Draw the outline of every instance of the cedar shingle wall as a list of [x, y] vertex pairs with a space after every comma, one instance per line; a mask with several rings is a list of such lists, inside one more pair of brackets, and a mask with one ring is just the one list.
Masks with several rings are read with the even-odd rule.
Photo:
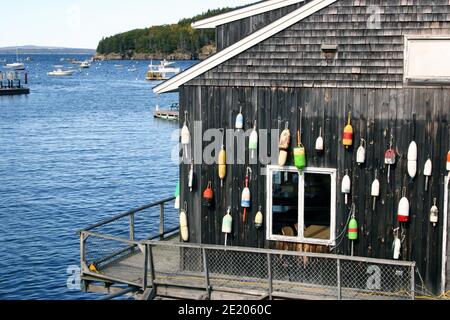
[[[341, 0], [283, 31], [190, 82], [191, 85], [250, 86], [318, 87], [397, 88], [403, 86], [404, 35], [450, 35], [450, 0]], [[228, 38], [223, 44], [230, 44], [249, 34], [249, 19], [224, 26], [227, 30], [219, 28], [218, 32], [226, 33]], [[378, 5], [380, 12], [380, 29], [369, 29], [370, 5]], [[338, 44], [339, 51], [336, 59], [326, 60], [321, 51], [321, 44]], [[266, 19], [261, 15], [258, 21]]]

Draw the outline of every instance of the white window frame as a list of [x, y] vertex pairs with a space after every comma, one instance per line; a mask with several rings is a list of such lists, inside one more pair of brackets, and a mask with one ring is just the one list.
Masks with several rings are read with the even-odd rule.
[[[283, 167], [274, 165], [271, 165], [267, 167], [267, 185], [266, 189], [267, 193], [266, 222], [267, 220], [266, 229], [267, 240], [272, 241], [299, 243], [306, 244], [332, 246], [336, 245], [336, 214], [337, 192], [337, 170], [330, 168], [315, 168], [309, 167], [304, 169], [302, 173], [311, 174], [320, 174], [329, 175], [331, 178], [331, 196], [330, 215], [331, 219], [330, 224], [330, 240], [309, 238], [305, 238], [304, 233], [304, 174], [300, 174], [297, 168], [292, 166]], [[273, 234], [273, 214], [272, 210], [273, 206], [273, 177], [275, 172], [284, 172], [299, 173], [299, 181], [298, 196], [299, 200], [298, 207], [298, 237], [290, 237]]]
[[446, 40], [450, 41], [450, 36], [440, 35], [435, 36], [423, 35], [405, 35], [404, 38], [404, 83], [409, 84], [414, 83], [431, 84], [435, 84], [450, 83], [450, 75], [447, 77], [430, 76], [422, 77], [413, 77], [409, 76], [409, 68], [410, 46], [410, 41], [419, 40]]

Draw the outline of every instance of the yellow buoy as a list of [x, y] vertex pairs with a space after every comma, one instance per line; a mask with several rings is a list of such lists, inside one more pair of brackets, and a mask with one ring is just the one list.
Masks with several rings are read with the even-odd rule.
[[348, 119], [348, 123], [346, 127], [344, 128], [343, 137], [343, 144], [347, 149], [351, 146], [353, 145], [353, 135], [354, 133], [353, 128], [351, 124], [351, 112], [349, 112]]
[[227, 161], [227, 157], [226, 153], [224, 139], [225, 141], [225, 137], [223, 134], [223, 143], [221, 151], [219, 152], [218, 163], [218, 171], [219, 177], [221, 181], [221, 185], [223, 188], [223, 183], [226, 177], [227, 171], [226, 165]]

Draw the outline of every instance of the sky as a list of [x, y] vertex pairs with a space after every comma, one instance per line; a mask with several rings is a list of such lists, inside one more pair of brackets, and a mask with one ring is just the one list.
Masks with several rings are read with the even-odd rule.
[[95, 49], [99, 41], [103, 37], [138, 28], [143, 28], [155, 25], [175, 23], [182, 18], [190, 17], [211, 9], [244, 5], [258, 1], [255, 0], [146, 0], [24, 0], [12, 2], [8, 5], [4, 5], [1, 10], [2, 30], [0, 34], [0, 47], [30, 45], [67, 47], [78, 48], [88, 48]]

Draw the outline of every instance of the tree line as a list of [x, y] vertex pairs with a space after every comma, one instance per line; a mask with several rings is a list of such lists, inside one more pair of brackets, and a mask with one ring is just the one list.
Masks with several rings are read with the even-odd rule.
[[164, 25], [141, 29], [137, 29], [105, 38], [100, 41], [96, 53], [105, 54], [117, 53], [131, 56], [135, 53], [150, 54], [170, 54], [175, 52], [190, 53], [192, 58], [197, 58], [202, 47], [215, 43], [215, 30], [193, 29], [190, 23], [230, 11], [235, 9], [229, 8], [222, 8], [220, 9], [210, 10], [194, 17], [180, 20], [177, 24]]

